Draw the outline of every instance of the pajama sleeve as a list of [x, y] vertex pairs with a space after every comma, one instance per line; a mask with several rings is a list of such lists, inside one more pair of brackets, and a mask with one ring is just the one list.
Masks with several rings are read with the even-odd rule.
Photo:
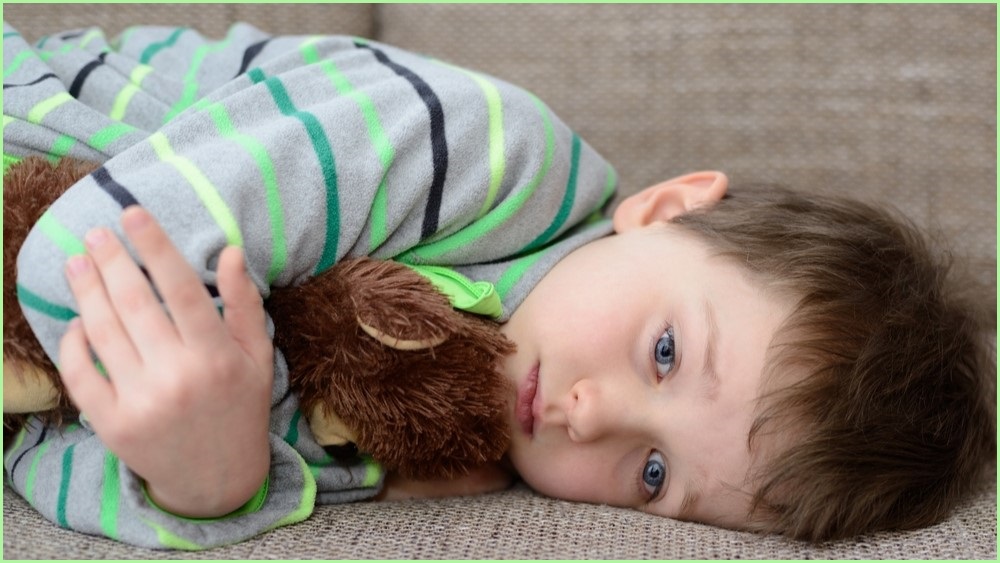
[[[55, 202], [29, 234], [18, 257], [18, 295], [23, 311], [47, 354], [58, 364], [58, 342], [78, 310], [62, 272], [67, 257], [82, 252], [85, 232], [101, 224], [122, 235], [118, 219], [125, 206], [142, 205], [154, 215], [214, 296], [218, 256], [228, 244], [244, 248], [248, 272], [264, 297], [275, 287], [304, 283], [345, 257], [366, 256], [415, 264], [447, 266], [495, 286], [503, 304], [503, 321], [551, 266], [574, 249], [611, 231], [610, 222], [600, 216], [615, 193], [618, 178], [609, 164], [533, 94], [498, 79], [383, 44], [342, 36], [271, 36], [242, 23], [234, 26], [223, 40], [211, 41], [186, 28], [136, 27], [110, 43], [96, 29], [56, 35], [31, 48], [5, 22], [4, 166], [30, 155], [86, 158], [101, 165]], [[148, 502], [137, 479], [85, 427], [27, 429], [6, 456], [7, 474], [17, 490], [51, 520], [67, 527], [153, 547], [207, 547], [239, 540], [308, 515], [314, 502], [342, 502], [372, 497], [382, 485], [383, 475], [376, 461], [363, 456], [335, 461], [317, 445], [287, 386], [288, 369], [277, 350], [271, 418], [272, 471], [261, 497], [228, 518], [193, 522], [164, 513]]]
[[151, 548], [202, 549], [237, 542], [278, 526], [303, 520], [311, 513], [316, 491], [315, 482], [303, 459], [278, 437], [271, 436], [271, 468], [266, 482], [248, 503], [231, 514], [217, 519], [189, 519], [173, 515], [157, 507], [146, 494], [143, 481], [111, 453], [89, 429], [77, 423], [59, 428], [44, 427], [35, 418], [17, 436], [14, 444], [5, 454], [5, 466], [10, 483], [43, 516], [62, 527]]

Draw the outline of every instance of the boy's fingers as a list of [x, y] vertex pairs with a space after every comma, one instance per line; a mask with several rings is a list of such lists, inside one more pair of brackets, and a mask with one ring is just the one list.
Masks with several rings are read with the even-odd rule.
[[183, 257], [154, 218], [144, 209], [138, 206], [131, 206], [122, 213], [122, 224], [126, 234], [142, 258], [153, 282], [170, 312], [182, 340], [203, 342], [206, 336], [217, 334], [222, 324], [211, 298], [201, 279]]
[[113, 374], [126, 374], [134, 371], [142, 363], [132, 341], [121, 322], [109, 298], [104, 284], [91, 257], [83, 254], [69, 258], [66, 267], [67, 278], [79, 308], [82, 321], [82, 332], [106, 367]]
[[176, 333], [161, 304], [153, 292], [149, 282], [125, 247], [111, 231], [105, 228], [97, 228], [87, 232], [86, 239], [89, 253], [100, 274], [108, 295], [121, 323], [139, 353], [148, 358], [164, 341], [169, 342], [176, 338]]
[[101, 418], [103, 413], [110, 413], [116, 400], [116, 393], [111, 383], [102, 376], [95, 367], [91, 358], [82, 323], [78, 318], [71, 322], [69, 328], [60, 341], [60, 375], [74, 404], [94, 422], [94, 418]]
[[266, 318], [260, 294], [256, 286], [246, 273], [242, 249], [230, 245], [220, 255], [218, 270], [219, 291], [224, 305], [224, 320], [230, 335], [239, 342], [242, 348], [260, 364], [266, 364], [272, 362], [271, 341], [266, 330]]

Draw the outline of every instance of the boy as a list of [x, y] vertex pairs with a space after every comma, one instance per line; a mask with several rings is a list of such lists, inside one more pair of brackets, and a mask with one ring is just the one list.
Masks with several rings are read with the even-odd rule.
[[[970, 319], [938, 292], [937, 275], [905, 228], [866, 208], [786, 194], [724, 198], [728, 181], [720, 173], [696, 173], [651, 187], [623, 203], [614, 214], [614, 236], [599, 222], [579, 232], [565, 230], [606, 203], [614, 177], [591, 150], [540, 111], [541, 136], [515, 121], [510, 146], [556, 138], [512, 159], [528, 171], [521, 186], [533, 186], [534, 170], [565, 165], [558, 186], [554, 200], [533, 202], [559, 215], [524, 234], [522, 225], [487, 241], [468, 237], [437, 255], [501, 286], [509, 316], [503, 330], [519, 347], [504, 368], [518, 392], [511, 400], [512, 464], [534, 489], [563, 498], [610, 503], [732, 527], [768, 528], [819, 540], [881, 527], [916, 525], [940, 516], [970, 482], [991, 438], [983, 358]], [[227, 131], [221, 110], [235, 111], [241, 101], [262, 112], [280, 113], [251, 99], [245, 80], [222, 86], [199, 108], [164, 127], [164, 139], [128, 141], [121, 157], [111, 160], [97, 177], [52, 208], [56, 218], [88, 219], [72, 226], [89, 250], [67, 263], [69, 283], [83, 322], [39, 332], [58, 352], [67, 386], [97, 435], [125, 468], [84, 427], [65, 430], [66, 442], [45, 441], [45, 429], [35, 429], [10, 450], [5, 461], [13, 483], [49, 517], [71, 526], [148, 546], [200, 547], [233, 541], [308, 515], [310, 463], [322, 501], [372, 495], [379, 483], [364, 480], [364, 468], [346, 468], [354, 487], [331, 486], [319, 455], [274, 433], [294, 410], [294, 399], [282, 395], [258, 294], [272, 283], [292, 283], [309, 274], [273, 267], [277, 253], [246, 245], [249, 278], [225, 235], [200, 240], [197, 220], [169, 216], [172, 238], [188, 255], [177, 255], [147, 211], [121, 203], [155, 197], [156, 189], [138, 194], [152, 169], [170, 177], [163, 185], [206, 185], [190, 166], [201, 150], [212, 155], [208, 123]], [[375, 74], [343, 72], [352, 64], [374, 60], [409, 81], [428, 111], [400, 114], [390, 123], [434, 123], [435, 106], [451, 117], [435, 80], [416, 82], [398, 64], [420, 65], [405, 54], [377, 45], [353, 45], [346, 59], [335, 45], [299, 40], [296, 51], [281, 53], [247, 76], [269, 94], [282, 115], [310, 125], [302, 110], [279, 107], [298, 93], [324, 103], [320, 81], [304, 80], [299, 91], [281, 89], [303, 59], [338, 63], [329, 79], [342, 94], [362, 99], [334, 79], [349, 76], [359, 84]], [[111, 221], [112, 205], [98, 221], [83, 212], [87, 187], [118, 195], [124, 229], [171, 312], [167, 318], [115, 236], [91, 224]], [[393, 238], [414, 222], [405, 217], [385, 230], [369, 220], [349, 238], [374, 255], [420, 260], [420, 250], [450, 239], [462, 225], [432, 228], [433, 243], [419, 248]], [[46, 252], [27, 249], [21, 270], [28, 288], [63, 283], [35, 261]], [[227, 310], [223, 321], [202, 287], [206, 274], [186, 264], [207, 264]], [[516, 119], [534, 105], [508, 106], [517, 92], [501, 85], [504, 115]], [[73, 479], [51, 478], [57, 468], [73, 468], [86, 454], [96, 460]], [[329, 254], [316, 245], [287, 259], [322, 264]], [[886, 377], [902, 358], [918, 367], [905, 381]], [[237, 30], [229, 38], [250, 47], [271, 40]], [[108, 370], [109, 382], [100, 377], [87, 353], [88, 341]], [[495, 210], [520, 192], [498, 184]], [[492, 215], [479, 194], [471, 224]], [[287, 159], [300, 168], [309, 164], [289, 142]], [[515, 176], [514, 167], [491, 166], [489, 178]], [[828, 454], [855, 443], [867, 457]], [[252, 131], [253, 115], [241, 114], [234, 131]], [[226, 172], [254, 185], [244, 163]], [[911, 457], [921, 467], [906, 480], [899, 473]], [[221, 518], [194, 524], [158, 509], [186, 516]], [[878, 487], [862, 484], [867, 463], [869, 475], [879, 475]], [[36, 248], [58, 238], [45, 233], [34, 236]], [[416, 224], [427, 225], [427, 207], [420, 205]], [[575, 169], [575, 199], [564, 197]], [[417, 494], [442, 491], [434, 485], [417, 485]], [[470, 78], [490, 100], [489, 83]], [[475, 168], [470, 157], [449, 170]], [[420, 181], [435, 186], [436, 167]], [[489, 478], [467, 491], [496, 487]], [[933, 317], [935, 332], [918, 332]], [[136, 519], [115, 518], [118, 507]], [[348, 253], [337, 243], [334, 260]], [[313, 55], [309, 46], [332, 48]], [[913, 283], [899, 277], [914, 270]]]

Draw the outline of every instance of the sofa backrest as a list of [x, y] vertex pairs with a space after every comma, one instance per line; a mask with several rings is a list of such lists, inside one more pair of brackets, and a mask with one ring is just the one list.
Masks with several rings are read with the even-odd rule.
[[207, 35], [222, 36], [233, 21], [247, 21], [273, 33], [342, 33], [370, 37], [503, 78], [533, 91], [617, 167], [623, 195], [682, 172], [710, 168], [729, 172], [734, 189], [747, 182], [775, 182], [797, 188], [847, 194], [895, 204], [920, 225], [939, 231], [984, 285], [983, 310], [996, 311], [996, 5], [290, 5], [286, 4], [134, 5], [16, 5], [5, 5], [5, 18], [29, 38], [78, 26], [101, 25], [110, 37], [134, 22], [194, 26]]

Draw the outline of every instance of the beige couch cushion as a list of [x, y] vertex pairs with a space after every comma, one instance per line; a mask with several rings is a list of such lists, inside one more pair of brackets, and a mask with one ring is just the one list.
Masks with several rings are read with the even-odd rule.
[[138, 24], [193, 27], [207, 37], [223, 37], [233, 22], [243, 21], [274, 33], [299, 34], [343, 34], [370, 37], [374, 32], [373, 6], [368, 4], [311, 5], [307, 4], [166, 4], [74, 4], [68, 7], [21, 4], [6, 4], [3, 17], [30, 41], [38, 40], [45, 35], [77, 28], [96, 26], [101, 28], [110, 40], [127, 27]]
[[530, 89], [549, 104], [617, 167], [625, 194], [685, 171], [710, 168], [729, 172], [735, 190], [743, 182], [779, 182], [793, 187], [890, 200], [924, 227], [939, 227], [988, 288], [984, 308], [994, 316], [996, 285], [996, 5], [680, 5], [386, 5], [379, 8], [380, 39], [495, 75]]
[[307, 522], [282, 528], [239, 544], [192, 554], [151, 551], [60, 529], [43, 519], [9, 488], [4, 489], [4, 554], [6, 558], [66, 558], [123, 559], [127, 558], [296, 559], [509, 559], [709, 559], [996, 559], [996, 498], [994, 484], [990, 484], [941, 525], [908, 532], [882, 533], [847, 541], [813, 545], [775, 536], [761, 536], [665, 519], [623, 509], [578, 504], [539, 497], [521, 486], [503, 493], [471, 498], [321, 506]]

